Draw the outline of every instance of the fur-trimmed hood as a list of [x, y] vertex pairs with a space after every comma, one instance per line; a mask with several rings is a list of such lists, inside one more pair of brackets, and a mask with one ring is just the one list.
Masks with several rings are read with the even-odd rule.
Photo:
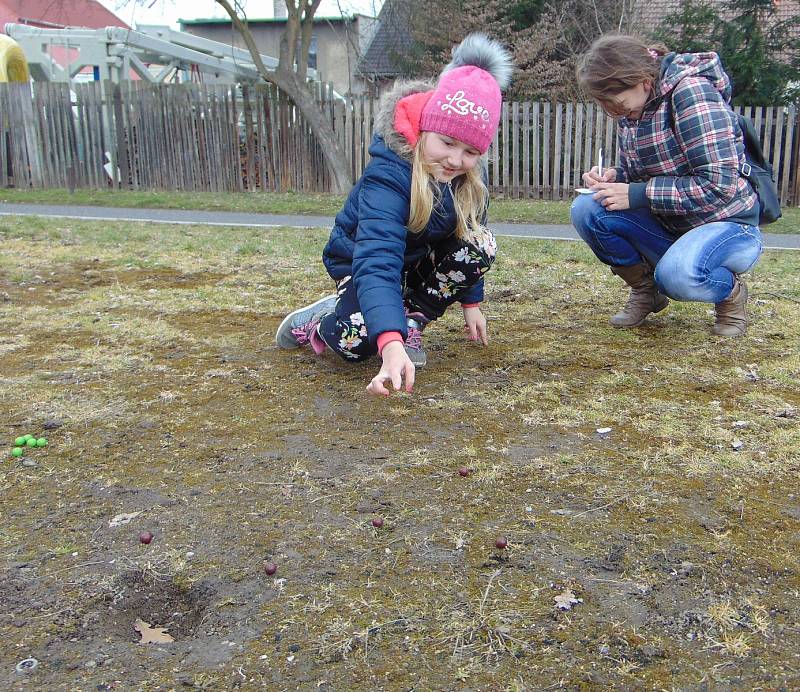
[[435, 87], [435, 81], [411, 80], [397, 80], [392, 88], [381, 96], [374, 120], [374, 134], [382, 136], [386, 146], [402, 158], [410, 163], [413, 155], [413, 149], [406, 138], [396, 130], [394, 123], [396, 106], [401, 99], [414, 93], [432, 92]]

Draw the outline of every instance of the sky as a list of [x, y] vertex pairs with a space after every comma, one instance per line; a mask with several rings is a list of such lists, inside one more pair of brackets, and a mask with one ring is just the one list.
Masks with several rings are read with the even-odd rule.
[[[177, 30], [179, 18], [185, 19], [227, 16], [213, 0], [97, 0], [130, 25], [134, 27], [137, 23], [146, 24], [166, 24]], [[358, 12], [372, 16], [376, 16], [384, 0], [323, 0], [315, 16], [336, 16]], [[267, 18], [273, 16], [273, 0], [243, 0], [243, 4], [250, 18]]]

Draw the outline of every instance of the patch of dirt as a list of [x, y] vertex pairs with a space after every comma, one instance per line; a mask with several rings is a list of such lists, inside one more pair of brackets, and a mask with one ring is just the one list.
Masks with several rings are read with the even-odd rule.
[[[702, 309], [677, 305], [640, 330], [618, 333], [601, 317], [620, 296], [592, 260], [563, 245], [518, 243], [499, 263], [487, 306], [493, 342], [487, 350], [464, 342], [458, 314], [426, 329], [430, 360], [412, 394], [372, 400], [362, 393], [377, 364], [352, 365], [304, 352], [280, 352], [272, 344], [287, 283], [275, 280], [264, 291], [270, 306], [264, 313], [219, 307], [185, 289], [217, 283], [236, 271], [227, 253], [195, 231], [195, 271], [119, 269], [134, 250], [123, 246], [105, 263], [55, 259], [34, 285], [0, 278], [15, 327], [0, 354], [0, 419], [6, 421], [5, 439], [46, 430], [50, 444], [0, 468], [0, 603], [0, 685], [5, 689], [514, 689], [696, 689], [792, 689], [799, 679], [800, 515], [798, 511], [795, 404], [797, 307], [779, 299], [769, 306], [786, 338], [775, 347], [761, 338], [765, 307], [755, 303], [752, 335], [734, 344], [708, 341]], [[177, 328], [174, 337], [121, 344], [83, 316], [82, 288], [115, 285], [180, 292], [187, 309], [164, 316], [154, 307], [115, 307]], [[297, 285], [318, 296], [331, 288], [312, 272], [324, 234], [272, 231], [274, 255]], [[174, 643], [142, 646], [132, 627], [137, 618], [168, 630]], [[559, 268], [567, 259], [580, 266], [587, 289], [576, 302]], [[113, 368], [100, 362], [78, 367], [74, 355], [89, 347], [102, 348]], [[14, 666], [28, 656], [40, 661], [33, 671], [18, 674]], [[92, 246], [70, 246], [63, 251], [94, 258]], [[258, 279], [243, 272], [236, 279], [250, 292]], [[118, 514], [135, 514], [128, 524], [108, 525]], [[36, 322], [22, 319], [31, 306], [43, 312]], [[568, 610], [557, 607], [566, 592], [575, 596]], [[155, 535], [149, 546], [138, 542], [143, 530]], [[275, 562], [276, 574], [265, 574], [264, 561]], [[734, 434], [746, 443], [734, 451]]]

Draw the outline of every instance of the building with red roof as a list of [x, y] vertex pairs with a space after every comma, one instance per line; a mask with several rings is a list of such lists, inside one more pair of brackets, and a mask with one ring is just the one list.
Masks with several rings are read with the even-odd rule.
[[8, 22], [54, 29], [69, 27], [82, 27], [94, 29], [111, 26], [131, 28], [112, 12], [95, 0], [0, 0], [0, 33]]
[[[68, 27], [88, 29], [100, 29], [108, 27], [132, 28], [96, 0], [0, 0], [0, 33], [5, 33], [5, 24], [12, 23], [47, 29], [63, 29]], [[74, 49], [55, 45], [48, 48], [47, 52], [58, 65], [67, 66], [79, 52]], [[81, 70], [81, 76], [92, 78], [93, 72], [92, 67], [86, 67]]]

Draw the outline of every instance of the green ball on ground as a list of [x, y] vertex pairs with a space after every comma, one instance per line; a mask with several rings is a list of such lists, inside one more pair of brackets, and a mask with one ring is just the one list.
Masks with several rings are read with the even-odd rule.
[[24, 436], [20, 436], [15, 439], [14, 443], [16, 446], [20, 446], [24, 445], [27, 441], [27, 440]]
[[29, 447], [35, 447], [37, 443], [35, 438], [31, 438], [27, 440], [26, 445]]
[[34, 439], [34, 436], [30, 434], [26, 434], [25, 436], [24, 434], [24, 438], [27, 442], [27, 440]]
[[47, 446], [48, 442], [47, 439], [42, 437], [43, 438], [38, 438], [36, 441], [36, 446], [39, 447], [43, 447]]
[[17, 457], [19, 457], [23, 455], [23, 451], [22, 447], [17, 446], [19, 447], [14, 447], [12, 450], [12, 456]]

